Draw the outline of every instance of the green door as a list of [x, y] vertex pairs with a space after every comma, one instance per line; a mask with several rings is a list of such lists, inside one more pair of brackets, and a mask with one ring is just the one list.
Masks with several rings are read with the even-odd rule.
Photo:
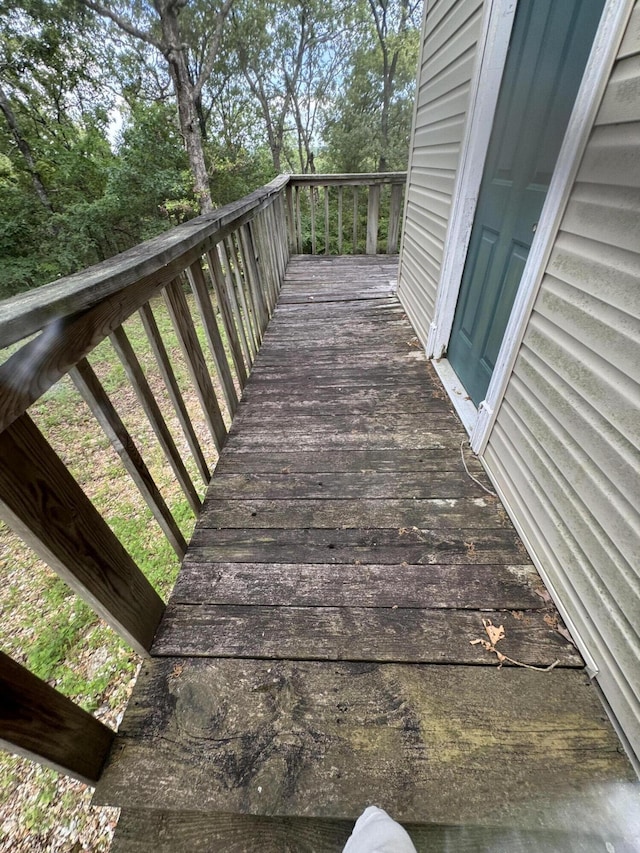
[[604, 0], [519, 0], [487, 155], [447, 356], [467, 392], [477, 406], [484, 399], [494, 367], [559, 151], [604, 4]]

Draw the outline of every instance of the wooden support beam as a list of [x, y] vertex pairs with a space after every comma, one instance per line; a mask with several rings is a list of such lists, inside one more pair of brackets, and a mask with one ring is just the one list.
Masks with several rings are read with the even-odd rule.
[[290, 250], [294, 251], [296, 244], [296, 238], [294, 213], [293, 188], [289, 183], [286, 188], [286, 200], [288, 216], [287, 215], [288, 234]]
[[267, 309], [262, 291], [262, 282], [256, 259], [256, 249], [251, 227], [248, 223], [239, 230], [240, 242], [245, 278], [249, 285], [255, 311], [254, 316], [257, 321], [258, 340], [260, 344], [268, 321]]
[[69, 372], [78, 390], [107, 436], [111, 444], [122, 460], [123, 464], [144, 498], [147, 505], [153, 514], [179, 559], [183, 558], [186, 551], [186, 542], [176, 522], [150, 473], [133, 440], [89, 363], [84, 358]]
[[202, 268], [201, 261], [197, 260], [188, 268], [187, 273], [200, 315], [212, 358], [214, 362], [220, 381], [227, 406], [232, 417], [237, 407], [238, 399], [231, 372], [216, 320], [215, 314]]
[[377, 253], [379, 212], [380, 202], [380, 185], [376, 184], [369, 187], [368, 200], [367, 228], [366, 243], [366, 254], [371, 255]]
[[[207, 253], [210, 276], [215, 291], [220, 313], [227, 338], [234, 366], [241, 388], [247, 383], [247, 373], [244, 361], [242, 348], [238, 331], [236, 327], [234, 308], [229, 298], [226, 279], [222, 269], [220, 258], [221, 244]], [[240, 317], [237, 321], [240, 325]]]
[[358, 186], [354, 186], [353, 193], [353, 241], [352, 254], [358, 254], [358, 216], [359, 210], [358, 197], [359, 193]]
[[250, 312], [255, 343], [256, 352], [258, 351], [262, 342], [262, 322], [257, 290], [257, 271], [255, 267], [255, 259], [251, 259], [246, 231], [243, 227], [237, 234], [236, 250], [240, 268], [242, 272], [242, 282]]
[[38, 762], [78, 779], [89, 786], [97, 782], [115, 736], [114, 732], [81, 708], [5, 654], [0, 651], [0, 746], [10, 751]]
[[197, 492], [183, 461], [181, 455], [167, 426], [161, 411], [123, 327], [118, 327], [110, 336], [110, 340], [122, 363], [128, 378], [144, 411], [164, 453], [194, 513], [198, 516], [201, 506], [201, 502]]
[[217, 450], [220, 451], [226, 439], [227, 431], [211, 380], [204, 356], [193, 323], [187, 302], [180, 282], [176, 280], [167, 287], [164, 292], [165, 301], [197, 394], [211, 435]]
[[151, 306], [147, 303], [141, 307], [139, 313], [146, 333], [168, 393], [190, 449], [196, 466], [205, 485], [209, 483], [211, 476], [209, 469], [187, 409], [165, 346], [155, 319]]
[[325, 236], [324, 254], [326, 255], [330, 254], [329, 237], [329, 186], [324, 186], [324, 214]]
[[234, 284], [238, 300], [240, 301], [247, 339], [251, 352], [251, 363], [259, 347], [257, 331], [257, 322], [250, 290], [244, 268], [238, 235], [232, 235], [225, 241], [227, 245], [227, 255], [232, 263]]
[[343, 187], [339, 185], [338, 190], [338, 213], [337, 211], [338, 223], [337, 229], [338, 231], [338, 255], [342, 255], [343, 235]]
[[400, 184], [393, 184], [391, 190], [391, 196], [389, 218], [387, 244], [387, 254], [396, 254], [398, 250], [398, 245], [402, 208], [402, 202], [403, 186]]
[[44, 560], [104, 619], [140, 654], [148, 652], [164, 607], [163, 602], [30, 418], [26, 413], [0, 434], [0, 514], [15, 531]]
[[302, 254], [302, 225], [301, 214], [300, 191], [300, 187], [296, 185], [295, 190], [296, 216], [296, 250], [298, 254]]
[[310, 186], [309, 189], [310, 205], [311, 227], [311, 254], [317, 254], [316, 237], [316, 227], [315, 204], [315, 193], [316, 191], [314, 186]]
[[217, 250], [223, 267], [225, 287], [231, 310], [231, 314], [235, 321], [239, 340], [247, 371], [251, 367], [253, 355], [250, 343], [250, 330], [248, 314], [245, 307], [240, 308], [239, 299], [234, 281], [234, 272], [231, 268], [232, 263], [230, 251], [227, 246], [227, 240], [218, 244]]

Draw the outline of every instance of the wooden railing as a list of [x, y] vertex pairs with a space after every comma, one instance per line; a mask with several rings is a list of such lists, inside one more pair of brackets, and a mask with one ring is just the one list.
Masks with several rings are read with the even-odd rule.
[[[191, 221], [101, 264], [0, 304], [0, 351], [8, 356], [0, 366], [0, 516], [55, 572], [138, 652], [147, 655], [165, 607], [162, 600], [27, 411], [62, 377], [69, 375], [128, 472], [176, 554], [181, 558], [186, 550], [185, 538], [129, 431], [87, 357], [104, 339], [109, 339], [189, 506], [197, 516], [201, 501], [188, 466], [207, 484], [211, 475], [154, 311], [159, 299], [164, 300], [214, 447], [220, 452], [228, 432], [223, 410], [232, 418], [278, 296], [290, 253], [304, 250], [302, 192], [307, 190], [310, 207], [310, 249], [316, 251], [315, 200], [320, 188], [324, 188], [324, 251], [329, 251], [331, 202], [328, 189], [336, 191], [337, 232], [332, 231], [339, 251], [350, 247], [342, 236], [344, 187], [353, 193], [350, 249], [359, 252], [359, 230], [364, 226], [367, 253], [378, 252], [378, 232], [384, 232], [386, 251], [395, 252], [397, 247], [404, 174], [344, 176], [281, 176], [238, 202]], [[0, 745], [90, 783], [97, 780], [114, 736], [112, 731], [11, 658], [0, 652]], [[192, 461], [187, 467], [123, 324], [138, 314]], [[215, 371], [212, 379], [187, 296], [189, 290]], [[382, 191], [389, 195], [389, 211], [381, 217]], [[360, 219], [366, 188], [366, 218]]]
[[292, 252], [318, 254], [394, 254], [398, 252], [404, 188], [406, 181], [406, 172], [348, 175], [292, 175], [287, 188], [288, 219], [290, 230], [290, 244]]

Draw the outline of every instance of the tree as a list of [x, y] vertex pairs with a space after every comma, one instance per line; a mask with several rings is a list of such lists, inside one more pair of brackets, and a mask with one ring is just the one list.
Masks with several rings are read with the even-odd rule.
[[299, 159], [299, 171], [306, 171], [309, 165], [312, 144], [331, 96], [342, 75], [342, 68], [348, 55], [346, 22], [350, 14], [350, 5], [340, 0], [264, 0], [260, 3], [251, 2], [236, 5], [231, 16], [232, 51], [236, 58], [238, 75], [244, 78], [261, 117], [276, 173], [282, 171], [285, 160], [288, 168], [294, 168], [294, 160]]
[[[400, 66], [408, 45], [407, 36], [417, 32], [418, 21], [417, 14], [422, 5], [420, 0], [368, 0], [382, 59], [382, 82], [380, 120], [380, 149], [378, 171], [382, 172], [388, 170], [390, 140], [390, 120], [392, 103], [398, 83], [397, 78], [401, 70]], [[412, 67], [411, 74], [416, 73]]]
[[165, 59], [176, 99], [180, 127], [194, 181], [194, 188], [202, 212], [208, 212], [213, 208], [203, 145], [203, 124], [201, 112], [202, 91], [213, 70], [221, 40], [224, 24], [232, 4], [233, 0], [221, 0], [214, 9], [207, 3], [209, 27], [207, 31], [206, 47], [196, 59], [190, 46], [189, 31], [181, 21], [181, 14], [188, 4], [188, 0], [153, 0], [152, 6], [155, 14], [140, 22], [136, 22], [115, 9], [95, 0], [80, 0], [84, 5], [103, 17], [111, 21], [125, 33], [155, 48]]
[[341, 172], [380, 171], [406, 168], [415, 84], [415, 72], [418, 48], [418, 28], [419, 6], [409, 0], [367, 0], [359, 6], [360, 24], [354, 39], [355, 46], [350, 58], [350, 66], [341, 95], [335, 99], [325, 132], [327, 155], [331, 168]]

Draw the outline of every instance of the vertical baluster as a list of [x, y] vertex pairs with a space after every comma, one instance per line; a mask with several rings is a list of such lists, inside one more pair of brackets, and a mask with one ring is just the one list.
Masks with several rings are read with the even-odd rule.
[[325, 230], [325, 244], [324, 251], [325, 255], [330, 254], [329, 235], [329, 187], [325, 185], [324, 190], [324, 208]]
[[396, 254], [398, 249], [398, 245], [401, 215], [401, 207], [403, 188], [402, 184], [392, 184], [387, 243], [387, 254]]
[[296, 185], [295, 192], [296, 214], [297, 230], [296, 228], [297, 238], [296, 250], [298, 254], [302, 254], [303, 249], [302, 236], [302, 227], [301, 204], [300, 200], [301, 188]]
[[317, 252], [316, 241], [316, 232], [315, 209], [315, 188], [313, 185], [309, 187], [310, 203], [311, 229], [311, 252], [314, 256]]
[[343, 233], [342, 214], [343, 198], [343, 186], [338, 187], [337, 217], [338, 225], [337, 224], [338, 238], [338, 255], [342, 255]]
[[199, 312], [208, 344], [222, 387], [224, 396], [231, 416], [233, 416], [237, 407], [238, 399], [231, 372], [222, 340], [220, 334], [201, 263], [198, 259], [192, 264], [187, 273]]
[[352, 254], [358, 254], [358, 210], [359, 206], [358, 201], [359, 190], [357, 184], [353, 189], [353, 243]]
[[227, 238], [228, 255], [232, 258], [236, 291], [242, 307], [246, 326], [248, 342], [252, 351], [252, 361], [259, 347], [258, 334], [258, 325], [250, 287], [248, 281], [248, 276], [245, 270], [241, 250], [239, 234], [237, 233]]
[[194, 513], [198, 516], [201, 506], [200, 499], [173, 439], [136, 355], [122, 326], [114, 330], [110, 337], [111, 342], [123, 365], [131, 386], [134, 390], [161, 447]]
[[139, 653], [144, 654], [149, 650], [164, 609], [163, 602], [28, 415], [23, 414], [0, 433], [0, 513], [16, 533], [97, 613]]
[[267, 321], [266, 312], [261, 291], [261, 285], [259, 272], [256, 262], [254, 247], [248, 225], [242, 225], [239, 231], [239, 249], [241, 254], [246, 281], [251, 298], [256, 322], [256, 332], [259, 346], [262, 341], [262, 337]]
[[139, 311], [142, 322], [168, 393], [190, 449], [195, 463], [204, 483], [208, 485], [211, 475], [188, 412], [164, 343], [161, 336], [150, 304], [146, 303]]
[[225, 277], [223, 273], [219, 255], [219, 247], [217, 246], [207, 252], [208, 265], [210, 276], [214, 289], [229, 347], [241, 389], [246, 384], [247, 376], [243, 355], [238, 333], [234, 321], [233, 312], [228, 296]]
[[288, 183], [286, 189], [287, 220], [288, 230], [289, 246], [291, 251], [294, 251], [297, 243], [294, 210], [293, 188], [290, 182]]
[[67, 774], [89, 785], [95, 784], [99, 778], [115, 736], [114, 732], [80, 707], [0, 651], [0, 694], [3, 698], [0, 713], [0, 745], [11, 751]]
[[220, 451], [226, 438], [227, 431], [211, 380], [209, 372], [193, 323], [186, 298], [179, 280], [174, 280], [164, 289], [164, 298], [197, 394], [211, 435], [217, 450]]
[[[242, 300], [243, 295], [241, 284], [238, 288], [240, 295], [238, 293], [234, 278], [237, 271], [230, 268], [233, 262], [237, 268], [237, 261], [232, 261], [227, 242], [223, 240], [218, 246], [218, 250], [224, 269], [225, 282], [227, 294], [236, 323], [239, 338], [245, 362], [248, 370], [252, 364], [253, 352], [250, 343], [251, 332], [248, 311]], [[240, 308], [239, 299], [244, 307]]]
[[377, 253], [380, 192], [380, 185], [369, 185], [367, 217], [366, 254], [372, 255]]
[[124, 466], [142, 495], [147, 505], [179, 558], [183, 558], [186, 551], [186, 542], [175, 520], [150, 473], [133, 440], [89, 363], [86, 359], [82, 359], [70, 372], [71, 378], [122, 461]]

